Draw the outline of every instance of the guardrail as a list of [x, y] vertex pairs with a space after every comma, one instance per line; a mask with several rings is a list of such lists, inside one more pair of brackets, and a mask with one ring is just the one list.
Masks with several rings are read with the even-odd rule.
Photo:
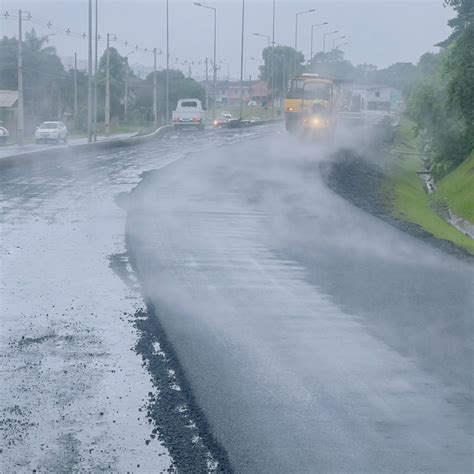
[[0, 158], [0, 167], [17, 165], [34, 159], [47, 158], [54, 158], [66, 153], [70, 153], [74, 154], [96, 150], [101, 150], [111, 148], [135, 145], [149, 142], [159, 138], [173, 129], [172, 125], [165, 125], [150, 133], [145, 135], [137, 135], [130, 137], [125, 137], [114, 139], [112, 138], [92, 143], [88, 143], [50, 148], [39, 150], [34, 150], [22, 152]]

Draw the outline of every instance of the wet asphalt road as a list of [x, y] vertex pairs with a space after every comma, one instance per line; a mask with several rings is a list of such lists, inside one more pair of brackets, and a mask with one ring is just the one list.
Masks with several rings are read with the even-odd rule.
[[193, 393], [208, 419], [213, 434], [226, 450], [233, 469], [238, 472], [422, 472], [465, 473], [473, 471], [472, 367], [472, 321], [474, 272], [471, 265], [455, 259], [395, 229], [346, 202], [327, 188], [318, 165], [330, 151], [303, 145], [282, 133], [250, 142], [199, 152], [143, 179], [127, 204], [128, 250], [143, 287], [180, 360]]
[[[170, 134], [162, 140], [144, 145], [76, 155], [66, 148], [50, 157], [41, 156], [0, 163], [0, 359], [1, 363], [0, 404], [0, 472], [7, 472], [128, 472], [158, 472], [168, 469], [173, 462], [167, 442], [157, 438], [146, 409], [149, 397], [155, 397], [168, 381], [162, 381], [159, 388], [150, 382], [150, 375], [142, 360], [133, 350], [140, 337], [134, 326], [133, 314], [145, 305], [127, 259], [125, 239], [125, 212], [116, 203], [116, 195], [131, 192], [146, 171], [161, 168], [195, 151], [235, 142], [254, 136], [258, 132], [249, 130], [241, 133]], [[193, 429], [188, 429], [190, 439], [194, 434]]]
[[[174, 135], [160, 142], [94, 154], [33, 161], [0, 170], [2, 251], [1, 306], [2, 403], [1, 464], [3, 471], [156, 471], [170, 467], [167, 447], [149, 437], [151, 429], [142, 408], [149, 392], [155, 390], [133, 349], [138, 337], [125, 316], [144, 305], [139, 289], [126, 285], [110, 266], [110, 261], [123, 262], [128, 271], [130, 256], [147, 299], [151, 301], [215, 438], [226, 450], [233, 469], [240, 472], [472, 472], [472, 267], [445, 255], [354, 208], [326, 188], [317, 165], [329, 152], [301, 145], [270, 127], [238, 132]], [[129, 215], [116, 205], [115, 196], [137, 187], [129, 199], [123, 199]]]

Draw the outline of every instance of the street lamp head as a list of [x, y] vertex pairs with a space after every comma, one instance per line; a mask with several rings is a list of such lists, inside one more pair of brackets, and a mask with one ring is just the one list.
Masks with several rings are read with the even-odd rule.
[[334, 34], [339, 32], [339, 30], [335, 30], [331, 33], [335, 33]]
[[197, 2], [194, 2], [194, 5], [198, 6], [202, 6], [202, 4]]
[[309, 13], [317, 11], [315, 9], [311, 9], [309, 10], [308, 10], [296, 13], [296, 16]]
[[324, 22], [320, 25], [327, 25], [328, 23], [329, 22]]

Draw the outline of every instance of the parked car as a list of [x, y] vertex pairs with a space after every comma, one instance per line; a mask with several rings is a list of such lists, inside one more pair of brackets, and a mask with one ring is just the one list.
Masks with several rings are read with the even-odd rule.
[[9, 132], [5, 127], [1, 126], [0, 126], [0, 144], [6, 144], [8, 140], [9, 136]]
[[68, 131], [66, 126], [63, 122], [57, 121], [50, 121], [48, 122], [43, 122], [37, 129], [35, 133], [35, 141], [38, 145], [38, 143], [47, 142], [51, 142], [60, 143], [61, 140], [63, 143], [67, 143], [68, 139]]
[[229, 112], [225, 112], [224, 110], [216, 120], [214, 120], [213, 125], [214, 128], [220, 128], [227, 127], [230, 123], [232, 119], [232, 114]]
[[202, 130], [204, 129], [205, 117], [201, 101], [198, 99], [193, 98], [189, 99], [179, 99], [176, 110], [172, 114], [172, 122], [175, 128], [185, 129], [186, 128], [198, 128]]

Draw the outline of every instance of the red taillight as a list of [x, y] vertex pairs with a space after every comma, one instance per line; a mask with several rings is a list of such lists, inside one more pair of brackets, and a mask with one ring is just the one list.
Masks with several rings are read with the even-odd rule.
[[195, 117], [194, 118], [193, 116], [192, 121], [196, 121], [194, 122], [201, 120], [199, 118]]

